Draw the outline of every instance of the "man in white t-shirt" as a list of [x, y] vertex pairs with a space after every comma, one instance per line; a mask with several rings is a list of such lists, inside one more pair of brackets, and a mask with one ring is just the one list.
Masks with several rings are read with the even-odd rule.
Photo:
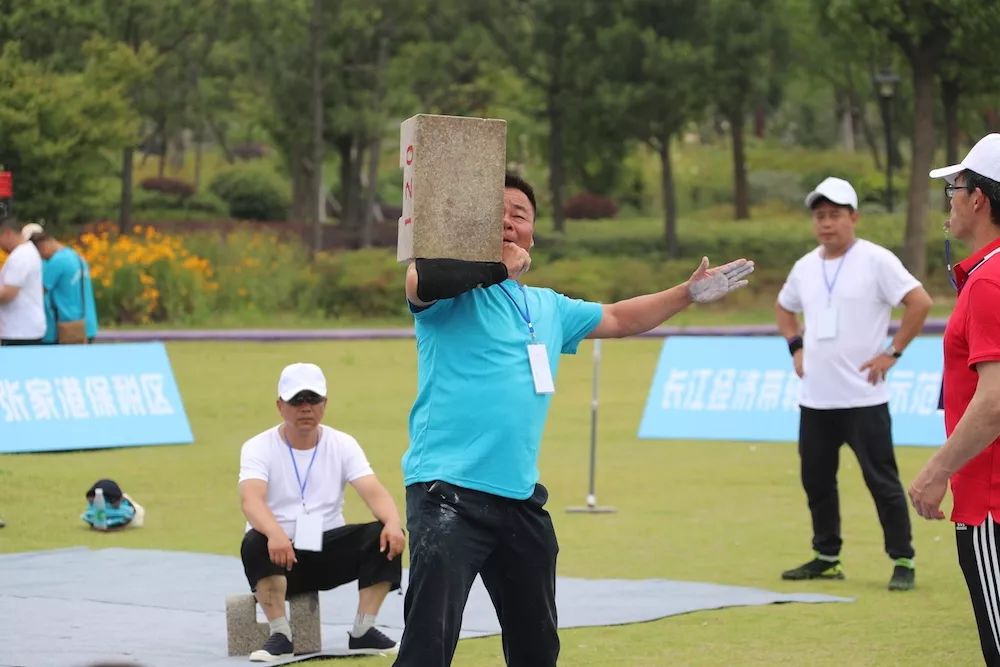
[[[846, 180], [828, 177], [804, 200], [812, 214], [813, 227], [819, 246], [796, 262], [779, 294], [776, 305], [777, 329], [787, 339], [795, 371], [801, 379], [799, 446], [802, 481], [812, 519], [814, 559], [782, 573], [782, 579], [844, 579], [840, 561], [841, 533], [837, 475], [840, 448], [845, 441], [856, 454], [866, 483], [872, 495], [884, 534], [885, 549], [894, 564], [889, 590], [910, 590], [915, 586], [914, 553], [906, 496], [900, 481], [893, 449], [886, 374], [923, 326], [932, 298], [889, 250], [854, 236], [859, 215], [856, 191]], [[901, 324], [890, 344], [886, 344], [892, 308], [900, 304], [904, 307]], [[803, 314], [804, 330], [798, 318]]]
[[[395, 501], [374, 474], [359, 444], [352, 436], [321, 424], [327, 403], [327, 382], [320, 368], [313, 364], [298, 363], [287, 366], [279, 377], [277, 407], [283, 422], [245, 442], [241, 451], [239, 483], [242, 510], [249, 521], [240, 551], [247, 579], [270, 624], [271, 634], [261, 649], [250, 654], [250, 661], [269, 662], [294, 655], [291, 631], [285, 615], [285, 598], [300, 592], [326, 590], [357, 580], [360, 593], [356, 619], [348, 637], [348, 648], [355, 653], [381, 654], [394, 652], [397, 644], [374, 627], [376, 616], [387, 593], [400, 587], [401, 557], [405, 542]], [[352, 485], [377, 520], [371, 523], [346, 525], [342, 514], [345, 485]]]
[[0, 246], [9, 256], [0, 268], [0, 345], [30, 345], [41, 344], [46, 328], [42, 280], [42, 260], [34, 244], [23, 240], [18, 226], [10, 219], [0, 219]]

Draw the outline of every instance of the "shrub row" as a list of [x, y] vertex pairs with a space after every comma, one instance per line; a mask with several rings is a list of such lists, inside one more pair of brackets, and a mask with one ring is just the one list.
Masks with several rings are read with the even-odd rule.
[[[403, 292], [404, 272], [391, 249], [373, 249], [321, 254], [311, 263], [306, 248], [297, 240], [246, 224], [228, 233], [198, 232], [182, 237], [141, 228], [126, 236], [119, 236], [108, 226], [83, 235], [77, 245], [91, 264], [100, 315], [104, 324], [161, 322], [196, 323], [221, 314], [255, 314], [273, 318], [282, 313], [357, 318], [402, 318], [407, 314]], [[672, 261], [640, 251], [643, 239], [633, 239], [613, 248], [619, 255], [595, 255], [567, 243], [561, 255], [543, 246], [536, 247], [533, 268], [525, 277], [528, 284], [551, 288], [570, 296], [607, 303], [677, 284], [689, 276], [703, 253], [718, 262], [741, 256], [753, 257], [759, 266], [754, 278], [756, 289], [740, 295], [740, 300], [760, 300], [762, 291], [773, 297], [794, 261], [811, 246], [807, 238], [782, 240], [778, 234], [763, 240], [735, 232], [729, 237], [697, 236], [685, 242], [686, 256]], [[947, 280], [933, 241], [928, 243], [930, 275], [926, 282], [933, 293], [947, 292]]]

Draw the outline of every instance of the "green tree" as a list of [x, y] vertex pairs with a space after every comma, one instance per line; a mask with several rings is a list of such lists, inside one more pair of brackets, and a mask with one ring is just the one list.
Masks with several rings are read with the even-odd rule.
[[707, 15], [704, 4], [694, 0], [629, 0], [620, 5], [621, 13], [616, 21], [602, 32], [597, 52], [609, 67], [617, 65], [617, 71], [609, 70], [605, 80], [598, 88], [601, 99], [616, 106], [610, 114], [630, 136], [648, 145], [659, 156], [661, 171], [661, 191], [664, 214], [664, 240], [670, 258], [679, 255], [676, 196], [671, 156], [671, 143], [689, 121], [701, 114], [707, 101], [703, 83], [708, 74], [708, 51], [699, 45], [704, 43]]
[[712, 0], [709, 4], [709, 42], [711, 51], [709, 84], [715, 106], [729, 125], [733, 151], [734, 213], [736, 219], [748, 219], [750, 215], [749, 184], [746, 165], [745, 126], [746, 117], [754, 106], [768, 102], [773, 104], [780, 94], [781, 78], [787, 59], [788, 33], [781, 4], [776, 0], [761, 0], [755, 3], [749, 3], [742, 0]]
[[14, 173], [16, 213], [24, 219], [44, 219], [50, 223], [77, 222], [91, 215], [102, 181], [116, 172], [112, 153], [131, 143], [135, 117], [126, 99], [124, 86], [138, 67], [134, 54], [119, 46], [99, 41], [88, 43], [81, 57], [88, 63], [81, 73], [55, 73], [43, 66], [23, 59], [18, 43], [8, 43], [0, 56], [0, 137], [0, 162]]
[[830, 0], [829, 16], [848, 25], [862, 24], [875, 30], [899, 50], [909, 63], [914, 99], [910, 173], [903, 255], [902, 260], [915, 275], [922, 277], [926, 271], [925, 241], [929, 204], [929, 182], [927, 174], [932, 164], [935, 147], [935, 116], [938, 82], [945, 62], [954, 59], [968, 39], [983, 39], [990, 44], [996, 33], [997, 19], [995, 8], [985, 3], [962, 4], [947, 0], [887, 0], [878, 4], [859, 0]]
[[587, 149], [587, 141], [595, 138], [595, 146], [600, 138], [588, 133], [587, 126], [573, 125], [574, 121], [586, 121], [592, 89], [580, 87], [594, 84], [595, 79], [585, 71], [584, 62], [593, 63], [593, 59], [581, 57], [593, 44], [592, 38], [608, 11], [608, 4], [592, 0], [494, 0], [478, 3], [477, 20], [487, 27], [510, 69], [529, 86], [540, 101], [539, 115], [545, 125], [549, 192], [555, 229], [562, 233], [565, 228], [563, 203], [567, 181], [567, 146], [573, 141], [574, 163], [582, 164], [586, 157], [580, 153]]

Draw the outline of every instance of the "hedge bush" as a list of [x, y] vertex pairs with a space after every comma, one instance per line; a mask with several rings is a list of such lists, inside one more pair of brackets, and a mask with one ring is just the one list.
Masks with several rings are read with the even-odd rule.
[[614, 218], [617, 214], [617, 206], [613, 200], [603, 196], [591, 193], [581, 193], [570, 197], [564, 205], [563, 212], [567, 219], [597, 219]]
[[183, 180], [169, 177], [150, 177], [142, 180], [139, 185], [142, 190], [161, 193], [183, 199], [195, 195], [195, 189], [194, 185]]
[[405, 269], [396, 260], [395, 251], [384, 249], [365, 249], [321, 255], [317, 260], [315, 268], [318, 282], [315, 300], [318, 308], [327, 315], [338, 316], [351, 315], [373, 317], [387, 317], [404, 315], [408, 312], [404, 294]]
[[209, 184], [209, 190], [227, 203], [230, 215], [235, 218], [264, 221], [277, 221], [286, 219], [290, 200], [287, 184], [271, 170], [260, 166], [239, 167], [220, 172]]

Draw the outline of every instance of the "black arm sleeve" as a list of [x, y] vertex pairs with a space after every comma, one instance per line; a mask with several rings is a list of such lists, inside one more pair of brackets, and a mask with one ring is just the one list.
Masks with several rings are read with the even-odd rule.
[[419, 258], [415, 260], [418, 281], [417, 297], [420, 301], [429, 302], [453, 297], [474, 288], [498, 284], [508, 277], [507, 267], [502, 262], [479, 262], [449, 259], [423, 259]]

